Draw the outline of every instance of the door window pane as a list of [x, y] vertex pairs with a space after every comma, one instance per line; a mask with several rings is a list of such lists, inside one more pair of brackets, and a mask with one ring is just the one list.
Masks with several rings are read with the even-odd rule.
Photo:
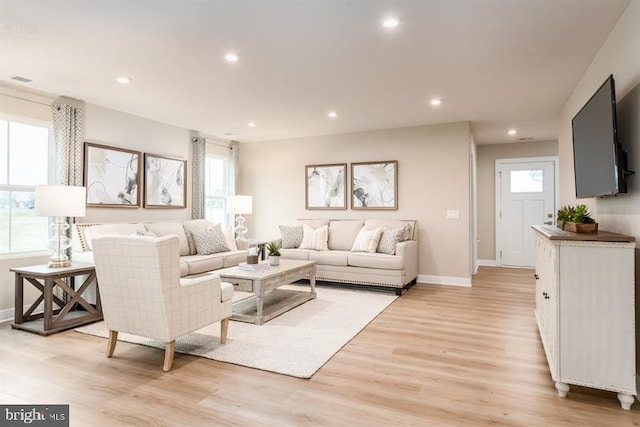
[[512, 193], [535, 192], [543, 192], [543, 170], [517, 170], [515, 171], [510, 171], [510, 190]]

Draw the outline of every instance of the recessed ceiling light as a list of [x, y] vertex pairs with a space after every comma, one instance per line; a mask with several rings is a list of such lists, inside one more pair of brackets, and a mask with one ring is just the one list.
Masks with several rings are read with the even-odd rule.
[[509, 129], [508, 131], [508, 135], [511, 135], [512, 136], [517, 134], [517, 130], [515, 129]]
[[228, 62], [237, 62], [239, 59], [238, 55], [230, 52], [231, 53], [227, 53], [224, 58]]
[[129, 77], [125, 76], [121, 76], [116, 79], [116, 81], [119, 83], [125, 85], [123, 84], [128, 84], [130, 83], [132, 79]]
[[430, 101], [430, 105], [435, 106], [440, 106], [442, 102], [440, 98], [432, 98]]
[[331, 112], [327, 112], [329, 113], [327, 114], [329, 118], [333, 118], [332, 119], [337, 117], [337, 115], [338, 115], [336, 111], [329, 111]]
[[384, 20], [382, 24], [384, 28], [395, 28], [399, 25], [399, 21], [397, 18], [393, 17], [389, 17]]
[[252, 121], [253, 122], [250, 122], [247, 124], [248, 126], [254, 128], [252, 127], [256, 127], [256, 123]]
[[226, 136], [230, 136], [235, 135], [231, 132], [225, 132], [224, 135]]

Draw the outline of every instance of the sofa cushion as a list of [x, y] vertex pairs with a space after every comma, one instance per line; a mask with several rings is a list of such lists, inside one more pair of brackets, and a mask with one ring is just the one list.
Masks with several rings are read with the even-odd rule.
[[233, 251], [223, 253], [223, 266], [224, 268], [236, 266], [242, 262], [246, 262], [247, 258], [247, 250], [231, 250]]
[[184, 228], [188, 243], [191, 255], [195, 255], [197, 253], [196, 251], [195, 244], [193, 240], [192, 231], [199, 229], [205, 229], [214, 227], [216, 224], [212, 222], [205, 219], [195, 219], [191, 220], [183, 221], [182, 224]]
[[216, 253], [218, 254], [204, 255], [189, 255], [180, 257], [181, 263], [185, 263], [188, 267], [188, 274], [190, 275], [203, 273], [223, 268], [224, 264], [224, 257], [223, 253]]
[[180, 249], [180, 256], [190, 255], [189, 245], [183, 225], [179, 222], [160, 222], [156, 223], [145, 223], [144, 225], [146, 229], [152, 232], [159, 237], [161, 237], [173, 234], [177, 235], [179, 239]]
[[143, 224], [121, 223], [113, 223], [111, 224], [104, 224], [89, 226], [85, 231], [85, 239], [89, 249], [92, 250], [91, 239], [110, 234], [127, 235], [135, 235], [139, 232], [146, 232], [145, 226]]
[[311, 226], [311, 228], [316, 229], [325, 225], [329, 225], [329, 220], [327, 219], [298, 219], [295, 225], [306, 225], [304, 224]]
[[381, 235], [377, 250], [377, 252], [391, 255], [395, 255], [396, 251], [396, 247], [397, 243], [404, 241], [406, 232], [406, 227], [384, 227]]
[[279, 226], [281, 234], [281, 248], [286, 249], [293, 248], [297, 248], [301, 245], [303, 237], [303, 228], [301, 225], [297, 226], [288, 226], [283, 225]]
[[383, 269], [394, 270], [402, 270], [404, 267], [404, 261], [402, 257], [391, 255], [375, 253], [357, 252], [353, 252], [348, 255], [348, 266]]
[[328, 251], [309, 251], [309, 261], [316, 261], [320, 265], [348, 266], [348, 259], [349, 251], [330, 250]]
[[406, 227], [405, 231], [405, 235], [403, 240], [416, 240], [415, 228], [416, 222], [415, 220], [390, 220], [370, 219], [366, 219], [365, 222], [365, 227], [368, 229], [373, 229], [379, 227], [389, 227], [393, 228], [400, 227]]
[[286, 259], [309, 260], [309, 254], [313, 251], [301, 249], [280, 249], [282, 259]]
[[355, 239], [355, 240], [351, 249], [351, 252], [367, 252], [371, 253], [376, 252], [380, 239], [382, 232], [382, 227], [374, 228], [376, 229], [369, 230], [364, 227], [362, 227]]
[[191, 231], [196, 249], [197, 255], [208, 255], [217, 253], [230, 251], [230, 248], [227, 246], [224, 234], [219, 225], [217, 225], [210, 229], [195, 229]]
[[331, 220], [329, 223], [329, 227], [328, 248], [331, 250], [342, 250], [349, 251], [352, 247], [356, 237], [363, 226], [364, 222], [361, 220]]
[[321, 250], [328, 250], [327, 242], [328, 240], [328, 225], [322, 226], [316, 229], [314, 229], [310, 226], [304, 223], [303, 228], [303, 240], [300, 246], [300, 249]]

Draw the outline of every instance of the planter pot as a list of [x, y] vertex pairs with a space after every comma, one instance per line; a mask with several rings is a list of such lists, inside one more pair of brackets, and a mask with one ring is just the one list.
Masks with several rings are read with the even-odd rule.
[[583, 234], [597, 234], [598, 228], [598, 223], [574, 223], [568, 222], [564, 224], [564, 230]]
[[272, 256], [270, 255], [268, 259], [268, 262], [270, 266], [279, 266], [280, 256]]

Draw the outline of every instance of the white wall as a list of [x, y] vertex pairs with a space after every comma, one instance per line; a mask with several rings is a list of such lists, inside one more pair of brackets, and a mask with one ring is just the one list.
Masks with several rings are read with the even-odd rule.
[[[242, 193], [254, 195], [254, 213], [247, 217], [248, 235], [263, 241], [280, 237], [278, 225], [293, 223], [298, 218], [386, 218], [417, 219], [419, 231], [419, 272], [421, 280], [459, 284], [470, 284], [470, 145], [471, 137], [468, 122], [432, 126], [424, 126], [288, 140], [241, 144]], [[305, 165], [315, 164], [345, 163], [384, 160], [398, 160], [398, 211], [329, 210], [305, 210]], [[446, 209], [460, 209], [460, 220], [446, 220]]]

